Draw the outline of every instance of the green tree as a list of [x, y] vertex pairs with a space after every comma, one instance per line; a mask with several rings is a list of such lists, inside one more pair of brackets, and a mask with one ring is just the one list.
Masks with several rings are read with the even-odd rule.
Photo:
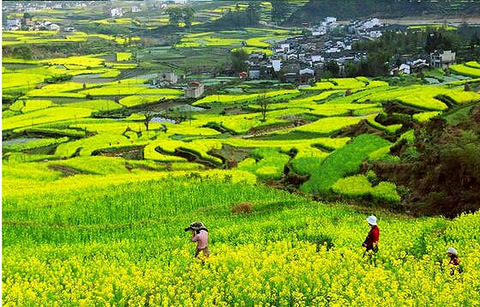
[[191, 27], [193, 23], [195, 14], [195, 10], [191, 7], [187, 7], [183, 9], [183, 19], [187, 28], [191, 28]]
[[237, 73], [244, 71], [246, 71], [248, 67], [246, 63], [246, 61], [248, 58], [248, 53], [244, 50], [242, 48], [231, 53], [232, 67], [233, 70]]
[[260, 20], [260, 4], [256, 2], [253, 2], [249, 4], [246, 10], [248, 23], [251, 26], [257, 25]]
[[355, 77], [359, 75], [359, 65], [352, 61], [347, 61], [345, 64], [345, 73], [346, 77]]
[[433, 31], [429, 31], [428, 35], [427, 36], [425, 47], [425, 51], [430, 53], [436, 50], [448, 50], [457, 49], [452, 47], [454, 47], [454, 46], [452, 38], [445, 32], [447, 31], [439, 31], [435, 30]]
[[257, 98], [257, 104], [260, 108], [260, 111], [262, 115], [262, 120], [260, 121], [265, 122], [266, 120], [267, 111], [269, 103], [265, 93], [261, 93]]
[[388, 64], [387, 64], [390, 59], [390, 54], [386, 51], [379, 51], [377, 52], [373, 52], [368, 55], [367, 59], [361, 60], [360, 66], [359, 75], [366, 76], [373, 76], [386, 75], [388, 72]]
[[325, 76], [332, 77], [338, 77], [340, 72], [339, 65], [334, 61], [328, 61], [330, 62], [326, 63], [324, 70], [325, 72]]
[[472, 51], [476, 47], [480, 45], [480, 38], [477, 32], [475, 32], [471, 37], [469, 44], [471, 50], [472, 48]]
[[273, 0], [271, 1], [272, 7], [272, 17], [271, 15], [272, 21], [279, 22], [283, 21], [287, 16], [289, 12], [289, 6], [287, 1], [285, 0]]
[[150, 112], [146, 112], [144, 115], [145, 117], [143, 121], [143, 122], [145, 126], [147, 131], [149, 131], [149, 126], [150, 122], [153, 118], [155, 115], [154, 113]]
[[182, 8], [176, 7], [171, 7], [167, 9], [166, 12], [169, 16], [169, 24], [173, 26], [178, 26], [178, 25], [182, 19], [183, 15], [183, 11]]
[[405, 203], [406, 207], [421, 214], [441, 214], [452, 218], [463, 212], [480, 210], [480, 155], [480, 106], [472, 106], [469, 112], [460, 115], [456, 118], [448, 115], [435, 118], [427, 122], [414, 126], [415, 139], [410, 143], [403, 139], [390, 149], [391, 153], [401, 157], [399, 162], [373, 162], [373, 169], [381, 180], [387, 180], [395, 182], [399, 186], [406, 186], [410, 194]]

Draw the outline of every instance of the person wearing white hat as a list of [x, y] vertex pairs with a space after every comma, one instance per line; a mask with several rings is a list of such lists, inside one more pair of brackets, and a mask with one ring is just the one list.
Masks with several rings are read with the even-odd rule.
[[377, 219], [375, 216], [371, 215], [366, 219], [371, 228], [362, 246], [366, 248], [366, 250], [364, 254], [371, 250], [372, 250], [376, 253], [378, 250], [379, 232], [379, 228], [377, 224]]
[[452, 247], [450, 247], [447, 249], [447, 253], [450, 258], [449, 264], [458, 265], [459, 265], [458, 253], [456, 249]]
[[447, 250], [447, 254], [450, 258], [449, 265], [452, 265], [450, 274], [453, 276], [456, 273], [454, 272], [462, 273], [463, 271], [463, 269], [458, 258], [458, 253], [456, 249], [452, 247], [449, 247]]

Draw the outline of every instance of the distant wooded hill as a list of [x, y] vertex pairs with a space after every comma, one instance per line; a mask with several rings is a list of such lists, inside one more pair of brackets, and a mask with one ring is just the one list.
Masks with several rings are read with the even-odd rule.
[[286, 22], [288, 24], [298, 24], [302, 22], [307, 22], [318, 21], [328, 16], [333, 16], [343, 20], [347, 19], [373, 17], [390, 18], [396, 18], [412, 16], [435, 15], [441, 15], [445, 16], [454, 15], [471, 15], [480, 14], [480, 2], [477, 0], [464, 1], [460, 0], [453, 0], [449, 1], [441, 0], [435, 1], [389, 0], [311, 0], [306, 5], [295, 12]]

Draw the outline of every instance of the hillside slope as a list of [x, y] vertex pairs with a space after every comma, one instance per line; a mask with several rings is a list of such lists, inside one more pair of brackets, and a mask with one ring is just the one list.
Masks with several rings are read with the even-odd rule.
[[294, 13], [292, 15], [286, 23], [296, 25], [306, 21], [311, 22], [318, 22], [325, 17], [330, 16], [335, 16], [341, 20], [345, 20], [357, 18], [380, 17], [385, 18], [397, 18], [409, 16], [440, 15], [472, 15], [480, 13], [480, 7], [477, 2], [453, 1], [444, 1], [434, 2], [426, 1], [370, 0], [366, 1], [356, 0], [340, 0], [336, 1], [324, 0], [312, 0]]

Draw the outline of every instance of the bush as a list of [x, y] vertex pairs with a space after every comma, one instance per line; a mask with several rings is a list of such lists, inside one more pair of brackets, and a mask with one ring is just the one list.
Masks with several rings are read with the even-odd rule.
[[[402, 158], [399, 163], [388, 163], [374, 162], [374, 169], [377, 175], [383, 180], [393, 181], [398, 185], [402, 185], [408, 188], [412, 193], [406, 198], [412, 200], [409, 204], [410, 210], [422, 214], [441, 214], [451, 218], [463, 212], [475, 211], [480, 208], [480, 159], [478, 154], [480, 150], [480, 107], [473, 107], [468, 115], [458, 126], [450, 125], [441, 117], [417, 125], [415, 132], [415, 137], [412, 143], [403, 142], [405, 146], [400, 147], [398, 155]], [[384, 191], [389, 191], [392, 187], [384, 186], [377, 191], [382, 196]]]
[[55, 76], [48, 78], [45, 79], [45, 82], [50, 84], [54, 83], [58, 83], [71, 80], [74, 77], [71, 75], [61, 75], [59, 76]]
[[32, 58], [32, 52], [29, 46], [19, 46], [19, 47], [15, 47], [13, 50], [13, 55], [14, 57], [23, 59], [27, 60], [31, 60]]
[[253, 210], [253, 205], [250, 203], [239, 203], [241, 204], [234, 205], [231, 210], [232, 213], [235, 214], [242, 214], [251, 213]]

